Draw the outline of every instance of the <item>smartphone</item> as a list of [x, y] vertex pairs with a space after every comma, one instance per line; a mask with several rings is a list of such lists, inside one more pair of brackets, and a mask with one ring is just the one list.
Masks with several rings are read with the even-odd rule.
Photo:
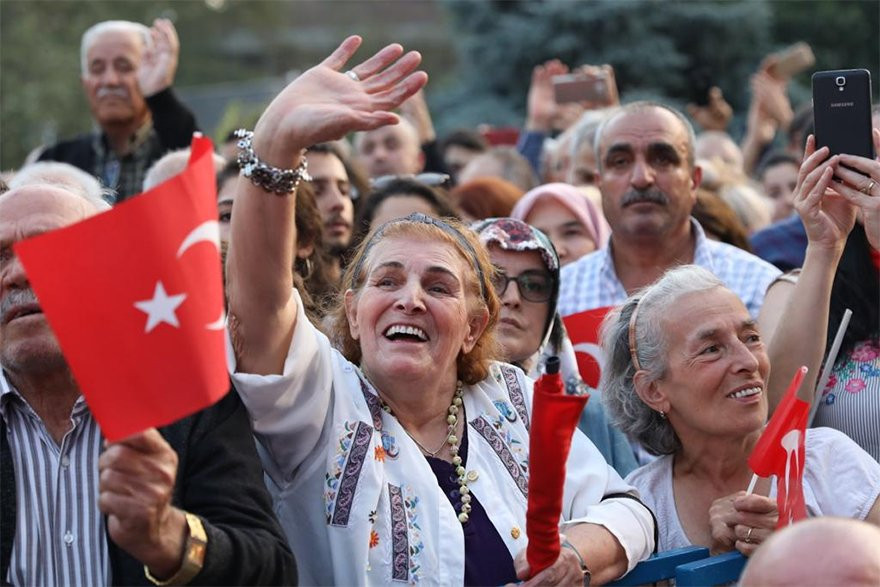
[[769, 70], [770, 74], [779, 79], [788, 79], [812, 67], [815, 63], [815, 57], [809, 45], [804, 42], [798, 42], [779, 52], [774, 54], [775, 60], [774, 64]]
[[574, 102], [587, 102], [610, 103], [610, 86], [607, 79], [607, 75], [604, 71], [593, 75], [587, 75], [578, 73], [553, 76], [552, 80], [555, 100], [558, 104]]
[[871, 90], [870, 73], [864, 69], [817, 71], [812, 77], [813, 112], [816, 144], [817, 149], [825, 146], [829, 147], [831, 155], [844, 153], [869, 158], [874, 158], [872, 135], [871, 112]]

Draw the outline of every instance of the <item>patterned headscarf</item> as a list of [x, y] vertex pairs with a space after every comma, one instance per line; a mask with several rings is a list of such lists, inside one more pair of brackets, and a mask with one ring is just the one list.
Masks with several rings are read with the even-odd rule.
[[548, 339], [557, 307], [560, 276], [560, 264], [558, 256], [550, 240], [544, 233], [520, 220], [512, 218], [490, 218], [473, 223], [471, 227], [477, 234], [480, 241], [487, 248], [491, 245], [495, 245], [504, 250], [520, 252], [537, 251], [551, 276], [552, 282], [552, 293], [549, 302], [549, 311], [542, 338], [544, 342]]

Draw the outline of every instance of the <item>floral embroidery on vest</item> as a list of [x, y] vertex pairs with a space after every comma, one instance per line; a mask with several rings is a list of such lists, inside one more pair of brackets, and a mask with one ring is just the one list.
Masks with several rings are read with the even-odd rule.
[[369, 449], [373, 428], [364, 422], [343, 422], [343, 431], [338, 440], [336, 454], [331, 470], [325, 473], [325, 490], [324, 494], [327, 524], [335, 526], [347, 526], [356, 489], [363, 464]]
[[519, 463], [513, 453], [508, 443], [514, 440], [507, 432], [504, 439], [492, 423], [483, 416], [470, 421], [470, 425], [484, 438], [495, 452], [525, 498], [528, 496], [528, 474], [526, 462]]

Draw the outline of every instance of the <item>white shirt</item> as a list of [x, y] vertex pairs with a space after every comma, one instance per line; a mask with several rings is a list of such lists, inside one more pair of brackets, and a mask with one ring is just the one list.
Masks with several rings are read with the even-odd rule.
[[[397, 581], [459, 586], [464, 581], [464, 537], [460, 522], [423, 455], [396, 419], [379, 407], [378, 398], [359, 373], [307, 319], [299, 302], [296, 326], [282, 375], [233, 374], [233, 381], [251, 415], [274, 493], [277, 512], [298, 562], [302, 584], [386, 585]], [[526, 547], [525, 519], [528, 472], [528, 419], [530, 415], [532, 383], [520, 370], [508, 365], [493, 364], [490, 377], [466, 388], [463, 399], [468, 420], [469, 447], [466, 468], [480, 475], [469, 486], [513, 556]], [[634, 491], [611, 469], [583, 434], [575, 430], [564, 489], [563, 519], [571, 523], [589, 522], [602, 525], [614, 535], [626, 551], [629, 570], [653, 550], [653, 523], [650, 513], [636, 500], [617, 498], [601, 501], [606, 494]]]
[[[880, 495], [880, 464], [846, 436], [838, 431], [828, 428], [807, 429], [805, 444], [805, 461], [803, 489], [807, 513], [811, 516], [829, 515], [864, 520]], [[658, 548], [659, 552], [692, 545], [681, 525], [674, 498], [672, 474], [673, 455], [665, 455], [627, 475], [627, 481], [636, 486], [645, 502], [656, 514], [659, 531], [659, 543]], [[769, 496], [776, 498], [776, 481], [774, 477]]]

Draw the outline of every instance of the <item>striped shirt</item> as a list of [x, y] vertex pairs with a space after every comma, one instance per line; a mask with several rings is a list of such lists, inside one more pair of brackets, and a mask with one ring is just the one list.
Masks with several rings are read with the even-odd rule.
[[98, 507], [98, 464], [102, 443], [100, 430], [82, 397], [78, 398], [71, 413], [71, 428], [64, 436], [59, 447], [51, 436], [41, 419], [0, 372], [0, 415], [5, 421], [15, 474], [17, 512], [16, 529], [7, 580], [14, 585], [107, 585], [111, 580], [104, 518]]
[[[739, 296], [752, 316], [756, 318], [768, 286], [781, 272], [774, 266], [747, 252], [727, 244], [707, 239], [703, 230], [696, 220], [691, 219], [691, 225], [696, 237], [693, 263], [710, 271], [723, 281], [727, 287]], [[627, 293], [616, 275], [610, 242], [607, 246], [561, 268], [561, 278], [558, 311], [562, 317], [593, 309], [619, 305], [627, 299]]]

